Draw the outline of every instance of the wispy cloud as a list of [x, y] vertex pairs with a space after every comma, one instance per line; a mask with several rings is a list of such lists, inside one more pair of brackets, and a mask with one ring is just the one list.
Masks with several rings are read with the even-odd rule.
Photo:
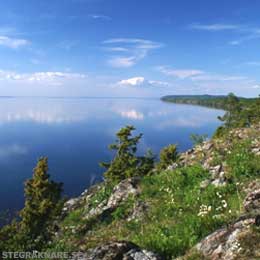
[[190, 25], [189, 24], [188, 28], [193, 30], [213, 32], [230, 31], [231, 31], [241, 36], [236, 39], [232, 40], [228, 42], [230, 45], [239, 45], [244, 42], [251, 40], [260, 38], [260, 28], [246, 25], [236, 24], [222, 24], [224, 23], [207, 24], [194, 23]]
[[246, 80], [249, 78], [241, 76], [225, 75], [210, 73], [201, 70], [195, 69], [173, 69], [166, 66], [160, 66], [156, 68], [162, 73], [168, 76], [172, 76], [179, 79], [183, 80], [188, 79], [194, 81], [233, 81]]
[[249, 78], [242, 76], [236, 76], [213, 74], [206, 73], [202, 75], [198, 75], [191, 78], [194, 81], [235, 81], [246, 80]]
[[205, 72], [200, 70], [194, 69], [173, 69], [163, 66], [159, 66], [157, 69], [164, 74], [169, 76], [173, 76], [181, 79], [192, 78], [192, 77], [204, 74]]
[[260, 66], [260, 61], [250, 61], [243, 63], [244, 65], [253, 66]]
[[100, 14], [90, 14], [87, 16], [93, 19], [100, 20], [105, 20], [109, 21], [113, 19], [109, 16]]
[[85, 74], [75, 73], [54, 72], [45, 72], [25, 73], [21, 73], [6, 71], [0, 70], [0, 80], [17, 81], [22, 81], [28, 83], [38, 83], [50, 85], [61, 85], [66, 81], [70, 80], [85, 79], [87, 76]]
[[241, 27], [239, 25], [231, 24], [204, 24], [194, 23], [189, 26], [190, 29], [199, 30], [210, 31], [214, 32], [216, 31], [233, 30], [239, 30]]
[[17, 49], [21, 47], [23, 47], [29, 45], [30, 45], [30, 41], [29, 41], [25, 39], [13, 38], [14, 37], [2, 36], [0, 34], [0, 46], [2, 46], [13, 49]]
[[[104, 48], [105, 50], [113, 53], [114, 54], [109, 57], [107, 63], [113, 67], [123, 68], [127, 68], [133, 66], [138, 62], [143, 59], [148, 55], [150, 51], [163, 47], [163, 44], [156, 42], [148, 40], [141, 39], [135, 38], [112, 38], [114, 39], [110, 39], [103, 42], [103, 45], [110, 46]], [[123, 55], [119, 55], [118, 52], [125, 52], [125, 54]]]
[[114, 57], [116, 56], [112, 57], [106, 62], [111, 66], [117, 68], [126, 68], [134, 66], [140, 58], [140, 57], [137, 58], [136, 56], [124, 57]]

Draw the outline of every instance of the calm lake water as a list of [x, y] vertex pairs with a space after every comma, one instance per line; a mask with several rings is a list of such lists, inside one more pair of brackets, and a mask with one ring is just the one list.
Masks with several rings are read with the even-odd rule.
[[150, 147], [157, 155], [161, 148], [171, 143], [178, 144], [180, 152], [192, 146], [189, 137], [191, 133], [204, 134], [211, 136], [220, 123], [217, 119], [217, 115], [222, 115], [223, 111], [194, 106], [169, 104], [155, 99], [104, 99], [86, 98], [82, 99], [42, 98], [0, 98], [0, 211], [6, 209], [17, 210], [23, 206], [23, 182], [32, 176], [32, 171], [39, 156], [48, 156], [49, 160], [50, 173], [53, 179], [64, 183], [65, 194], [69, 196], [79, 195], [83, 190], [93, 183], [102, 179], [102, 169], [97, 165], [101, 161], [107, 161], [112, 158], [107, 146], [114, 141], [116, 132], [122, 127], [128, 124], [132, 124], [137, 128], [136, 132], [144, 134], [139, 151], [143, 152]]

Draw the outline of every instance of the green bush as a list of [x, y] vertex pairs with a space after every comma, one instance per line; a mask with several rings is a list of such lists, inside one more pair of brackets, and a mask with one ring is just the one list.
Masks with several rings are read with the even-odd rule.
[[177, 146], [172, 144], [162, 149], [160, 153], [160, 160], [157, 166], [158, 169], [161, 170], [165, 169], [170, 165], [177, 161], [178, 157]]

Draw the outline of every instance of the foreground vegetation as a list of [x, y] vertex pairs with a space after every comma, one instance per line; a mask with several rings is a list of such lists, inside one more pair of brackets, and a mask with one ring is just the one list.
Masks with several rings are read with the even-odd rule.
[[[197, 145], [194, 149], [182, 154], [178, 154], [176, 146], [172, 144], [161, 150], [159, 163], [155, 161], [155, 157], [149, 152], [143, 156], [136, 155], [138, 143], [142, 135], [132, 136], [133, 126], [128, 126], [118, 131], [116, 143], [109, 147], [115, 151], [115, 157], [110, 163], [101, 163], [106, 169], [104, 182], [95, 186], [76, 200], [66, 203], [62, 211], [61, 184], [52, 183], [47, 172], [48, 167], [46, 158], [42, 158], [35, 169], [33, 177], [25, 186], [25, 206], [17, 220], [1, 229], [0, 234], [0, 251], [33, 250], [55, 252], [65, 251], [70, 252], [87, 250], [110, 241], [128, 240], [145, 249], [157, 252], [166, 259], [171, 259], [186, 254], [185, 259], [204, 259], [200, 252], [190, 250], [201, 240], [219, 228], [228, 226], [244, 214], [243, 203], [248, 185], [253, 182], [259, 181], [260, 173], [259, 154], [252, 148], [260, 144], [259, 132], [260, 126], [260, 98], [247, 100], [240, 99], [231, 94], [227, 97], [202, 98], [203, 102], [223, 102], [226, 113], [221, 119], [224, 125], [216, 131], [215, 137], [211, 141], [205, 142], [203, 137], [193, 136]], [[240, 242], [241, 249], [239, 253], [242, 258], [236, 259], [257, 259], [253, 252], [260, 244], [260, 232], [258, 228], [251, 228]], [[212, 169], [221, 168], [219, 176], [213, 175]], [[120, 185], [124, 185], [122, 191], [118, 193]], [[254, 243], [247, 242], [254, 237]], [[130, 177], [134, 184], [128, 181]]]

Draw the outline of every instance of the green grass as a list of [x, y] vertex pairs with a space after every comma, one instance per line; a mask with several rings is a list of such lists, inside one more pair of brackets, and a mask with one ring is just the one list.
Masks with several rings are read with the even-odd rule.
[[[118, 207], [107, 219], [92, 223], [87, 222], [83, 217], [86, 212], [82, 208], [72, 212], [65, 218], [62, 224], [65, 231], [62, 240], [56, 243], [55, 250], [60, 249], [63, 245], [68, 251], [80, 247], [84, 250], [112, 240], [126, 240], [131, 241], [143, 248], [159, 253], [167, 259], [172, 259], [188, 252], [198, 242], [217, 229], [235, 221], [242, 212], [242, 203], [245, 195], [244, 189], [249, 182], [258, 178], [260, 167], [258, 162], [259, 158], [250, 151], [250, 141], [233, 140], [232, 146], [227, 150], [216, 151], [216, 162], [221, 157], [227, 166], [225, 171], [228, 176], [228, 182], [226, 186], [216, 187], [211, 184], [205, 188], [200, 187], [201, 182], [209, 178], [209, 173], [199, 165], [180, 168], [173, 171], [160, 171], [150, 176], [143, 177], [140, 184], [141, 194], [136, 198], [131, 196]], [[109, 197], [113, 188], [108, 186], [101, 189], [92, 197], [89, 205], [94, 208]], [[135, 204], [138, 200], [146, 203], [148, 210], [140, 219], [126, 220], [131, 214]], [[203, 259], [198, 253], [191, 251], [185, 259]], [[70, 226], [75, 226], [79, 231], [75, 233], [71, 232]], [[90, 232], [86, 232], [86, 226], [90, 227]]]

